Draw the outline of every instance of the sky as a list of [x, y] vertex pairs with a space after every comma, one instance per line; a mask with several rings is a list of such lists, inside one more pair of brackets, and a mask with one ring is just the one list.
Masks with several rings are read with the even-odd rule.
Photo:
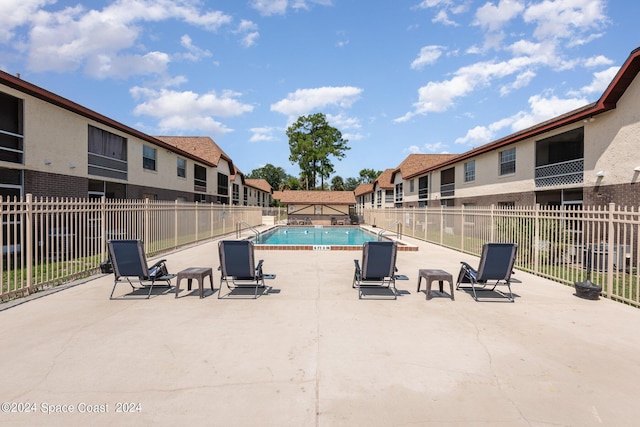
[[212, 0], [124, 0], [112, 1], [0, 0], [0, 69], [150, 135], [210, 136], [245, 174], [270, 163], [297, 177], [300, 168], [290, 162], [286, 129], [300, 117], [322, 112], [350, 146], [343, 160], [333, 159], [335, 174], [346, 180], [365, 168], [379, 170], [396, 167], [411, 153], [461, 153], [598, 100], [632, 50], [640, 46], [640, 2], [604, 0]]

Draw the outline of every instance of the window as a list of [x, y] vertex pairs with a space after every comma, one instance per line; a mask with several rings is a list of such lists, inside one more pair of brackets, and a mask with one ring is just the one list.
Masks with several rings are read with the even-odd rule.
[[248, 190], [245, 186], [243, 189], [243, 205], [246, 206], [248, 205]]
[[385, 190], [385, 204], [393, 204], [394, 200], [394, 190]]
[[205, 192], [207, 185], [206, 168], [200, 165], [194, 164], [194, 191]]
[[233, 185], [232, 183], [232, 196], [233, 204], [236, 205], [239, 203], [239, 197], [240, 189], [239, 185], [234, 183]]
[[186, 160], [182, 158], [178, 158], [177, 161], [177, 176], [179, 177], [186, 178]]
[[149, 146], [143, 145], [143, 168], [149, 170], [156, 170], [156, 158], [157, 150]]
[[229, 204], [229, 177], [221, 173], [218, 173], [218, 188], [217, 186], [218, 194], [218, 202], [225, 204]]
[[511, 148], [511, 149], [503, 151], [499, 153], [500, 159], [500, 175], [512, 174], [516, 172], [516, 148]]
[[403, 200], [403, 184], [401, 183], [395, 185], [395, 202], [398, 203], [402, 202]]
[[23, 122], [23, 100], [0, 92], [0, 160], [8, 162], [19, 163], [23, 162], [24, 149]]
[[441, 171], [440, 176], [441, 184], [440, 189], [441, 197], [451, 197], [455, 196], [455, 168], [450, 168], [445, 170]]
[[218, 173], [218, 194], [228, 196], [229, 194], [229, 178], [228, 176], [221, 173]]
[[411, 179], [409, 183], [410, 183], [410, 187], [409, 192], [413, 194], [415, 191], [414, 179]]
[[475, 161], [473, 160], [464, 164], [464, 178], [465, 182], [468, 182], [475, 181]]
[[4, 200], [12, 200], [14, 197], [19, 199], [22, 197], [23, 179], [23, 174], [21, 170], [17, 169], [0, 168], [0, 196], [2, 196]]
[[376, 194], [377, 200], [377, 207], [380, 208], [382, 204], [382, 190], [377, 190]]
[[92, 175], [127, 180], [127, 139], [113, 133], [88, 125], [88, 173]]
[[420, 177], [418, 181], [418, 199], [421, 200], [427, 200], [428, 198], [429, 191], [428, 190], [428, 176], [423, 176], [425, 177]]

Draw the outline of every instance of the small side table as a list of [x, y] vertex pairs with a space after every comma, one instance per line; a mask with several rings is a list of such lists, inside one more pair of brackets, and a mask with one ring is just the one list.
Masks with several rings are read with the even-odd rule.
[[419, 276], [417, 292], [421, 291], [420, 290], [420, 286], [422, 278], [424, 277], [426, 281], [426, 299], [429, 300], [432, 298], [431, 291], [431, 286], [433, 281], [438, 280], [439, 284], [439, 288], [440, 292], [443, 292], [443, 283], [445, 280], [449, 282], [450, 286], [450, 290], [451, 300], [455, 300], [454, 293], [454, 289], [452, 275], [444, 270], [436, 269], [419, 269]]
[[198, 280], [199, 290], [199, 297], [202, 298], [204, 297], [204, 278], [209, 275], [211, 290], [214, 291], [212, 275], [212, 268], [206, 268], [192, 267], [178, 272], [177, 276], [177, 280], [175, 292], [175, 298], [178, 298], [178, 294], [180, 289], [180, 283], [183, 278], [188, 280], [188, 290], [191, 290], [192, 284], [192, 280], [194, 279]]

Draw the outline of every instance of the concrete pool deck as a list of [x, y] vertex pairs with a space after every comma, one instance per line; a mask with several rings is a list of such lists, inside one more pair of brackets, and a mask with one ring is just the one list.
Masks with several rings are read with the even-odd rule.
[[[0, 395], [3, 403], [0, 421], [3, 425], [96, 425], [337, 426], [414, 426], [447, 425], [482, 426], [637, 426], [635, 405], [640, 394], [640, 310], [605, 299], [593, 301], [576, 298], [572, 288], [516, 270], [515, 304], [496, 297], [476, 303], [466, 291], [456, 291], [455, 301], [438, 292], [427, 302], [424, 290], [416, 291], [419, 268], [441, 268], [457, 275], [460, 260], [477, 266], [478, 258], [408, 238], [420, 251], [398, 253], [398, 270], [410, 279], [398, 282], [398, 300], [358, 300], [357, 291], [351, 288], [356, 253], [340, 251], [257, 251], [256, 258], [265, 260], [265, 272], [278, 274], [269, 293], [256, 299], [218, 299], [217, 240], [164, 255], [172, 273], [193, 266], [214, 268], [215, 293], [205, 286], [205, 299], [199, 299], [197, 287], [178, 296], [160, 289], [149, 299], [109, 300], [114, 276], [104, 275], [78, 285], [0, 311], [3, 332], [0, 336]], [[119, 284], [115, 295], [126, 293], [129, 285]]]

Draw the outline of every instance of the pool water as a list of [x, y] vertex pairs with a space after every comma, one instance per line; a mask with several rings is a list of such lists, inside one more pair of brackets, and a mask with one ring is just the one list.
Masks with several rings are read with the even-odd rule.
[[258, 236], [255, 242], [259, 244], [274, 245], [307, 245], [348, 246], [360, 246], [369, 241], [373, 241], [377, 240], [377, 236], [360, 228], [346, 227], [277, 227]]

